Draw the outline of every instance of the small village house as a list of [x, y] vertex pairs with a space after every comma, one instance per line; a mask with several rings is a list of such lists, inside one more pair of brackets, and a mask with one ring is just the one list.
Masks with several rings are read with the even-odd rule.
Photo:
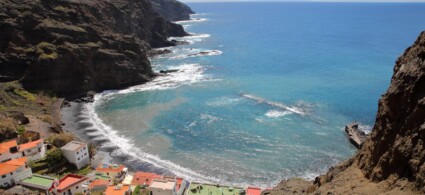
[[84, 176], [73, 174], [69, 174], [60, 179], [58, 183], [54, 184], [54, 188], [50, 191], [51, 194], [58, 195], [72, 195], [78, 193], [84, 194], [87, 192], [88, 188], [88, 178]]
[[132, 192], [130, 186], [128, 185], [124, 185], [120, 184], [118, 185], [109, 185], [106, 190], [105, 195], [131, 195]]
[[28, 157], [28, 160], [30, 160], [34, 161], [39, 160], [45, 157], [46, 151], [45, 146], [42, 139], [41, 139], [34, 141], [19, 145], [18, 145], [16, 140], [12, 140], [7, 142], [1, 143], [0, 144], [0, 162], [4, 162], [10, 160], [19, 158], [24, 157]]
[[72, 141], [67, 144], [61, 148], [62, 151], [64, 156], [70, 163], [74, 164], [77, 168], [78, 169], [80, 169], [85, 166], [90, 164], [90, 160], [88, 148], [88, 145], [82, 142], [74, 141]]
[[176, 181], [175, 179], [167, 178], [162, 178], [160, 179], [154, 179], [151, 183], [149, 187], [150, 195], [175, 195], [177, 194], [176, 189]]
[[95, 172], [97, 176], [98, 175], [109, 176], [115, 183], [119, 183], [122, 182], [127, 174], [128, 170], [124, 165], [108, 164], [101, 164], [96, 168]]
[[1, 143], [0, 144], [0, 162], [5, 162], [10, 160], [15, 159], [22, 157], [22, 155], [19, 151], [18, 147], [17, 142], [16, 140], [13, 140]]
[[22, 154], [22, 156], [27, 157], [28, 157], [29, 160], [34, 161], [39, 160], [45, 157], [46, 151], [45, 144], [44, 146], [43, 139], [39, 139], [39, 140], [34, 141], [19, 145], [19, 150]]
[[30, 167], [27, 164], [27, 160], [26, 156], [21, 158], [15, 159], [1, 163], [0, 164], [0, 187], [4, 187], [3, 188], [12, 186], [24, 179], [29, 177], [32, 175], [32, 171]]

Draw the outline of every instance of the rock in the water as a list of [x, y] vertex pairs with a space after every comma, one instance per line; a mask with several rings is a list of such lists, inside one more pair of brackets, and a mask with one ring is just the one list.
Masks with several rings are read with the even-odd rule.
[[345, 126], [345, 131], [348, 135], [349, 141], [356, 147], [360, 149], [361, 148], [363, 144], [366, 139], [366, 134], [357, 127], [359, 127], [357, 123], [352, 123]]
[[165, 74], [171, 73], [179, 71], [178, 69], [171, 69], [169, 70], [160, 70], [160, 73]]

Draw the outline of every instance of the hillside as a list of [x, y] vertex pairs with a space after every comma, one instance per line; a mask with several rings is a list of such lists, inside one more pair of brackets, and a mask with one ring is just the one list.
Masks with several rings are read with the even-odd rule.
[[6, 0], [0, 2], [0, 50], [0, 81], [21, 80], [25, 88], [29, 90], [40, 90], [66, 97], [82, 95], [86, 92], [91, 90], [98, 91], [121, 88], [146, 82], [154, 76], [147, 55], [148, 50], [152, 47], [159, 47], [175, 45], [166, 39], [171, 36], [183, 36], [187, 34], [180, 25], [170, 23], [154, 11], [149, 0], [132, 1], [126, 0], [117, 0], [113, 1], [99, 0], [26, 0], [18, 1]]

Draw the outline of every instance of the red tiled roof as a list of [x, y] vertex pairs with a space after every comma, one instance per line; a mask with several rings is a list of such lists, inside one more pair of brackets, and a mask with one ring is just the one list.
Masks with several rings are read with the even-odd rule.
[[248, 187], [246, 193], [246, 195], [260, 195], [261, 193], [261, 188], [253, 187]]
[[136, 172], [133, 177], [133, 179], [131, 183], [133, 185], [142, 185], [146, 184], [148, 186], [150, 185], [153, 179], [158, 179], [162, 177], [161, 175], [158, 175], [154, 173], [142, 172]]
[[4, 175], [15, 171], [19, 168], [26, 165], [27, 159], [26, 157], [22, 157], [22, 158], [15, 159], [2, 163], [0, 163], [0, 175]]
[[123, 195], [128, 191], [129, 191], [130, 186], [128, 185], [124, 185], [119, 187], [113, 186], [115, 185], [111, 185], [109, 186], [108, 186], [106, 190], [105, 195]]
[[44, 142], [42, 141], [44, 140], [41, 139], [31, 142], [19, 145], [19, 151], [23, 151], [29, 149], [37, 147], [38, 144]]
[[106, 186], [106, 188], [109, 184], [109, 181], [105, 180], [97, 179], [95, 180], [91, 183], [89, 188], [92, 189], [96, 186]]
[[12, 140], [10, 141], [5, 142], [1, 143], [0, 144], [0, 153], [8, 152], [10, 148], [17, 146], [17, 144], [16, 140]]
[[68, 189], [68, 188], [78, 184], [88, 179], [87, 177], [74, 174], [68, 174], [59, 180], [59, 185], [55, 188], [59, 191], [63, 191]]
[[120, 172], [124, 170], [125, 166], [123, 165], [121, 165], [114, 167], [114, 165], [102, 164], [100, 164], [96, 169], [97, 172]]

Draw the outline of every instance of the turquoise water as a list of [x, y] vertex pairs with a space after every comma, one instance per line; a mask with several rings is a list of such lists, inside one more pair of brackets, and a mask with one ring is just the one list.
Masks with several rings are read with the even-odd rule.
[[[345, 124], [359, 120], [366, 130], [373, 125], [379, 97], [384, 93], [389, 84], [395, 60], [416, 38], [425, 27], [425, 4], [324, 3], [195, 3], [189, 5], [199, 14], [192, 17], [200, 20], [178, 22], [196, 36], [178, 38], [192, 43], [170, 49], [174, 52], [151, 60], [156, 71], [168, 69], [180, 70], [146, 84], [119, 91], [111, 91], [97, 95], [94, 104], [87, 107], [92, 111], [92, 119], [115, 144], [121, 147], [121, 151], [157, 167], [194, 180], [242, 185], [272, 186], [284, 178], [291, 177], [311, 178], [326, 171], [329, 167], [351, 156], [356, 150], [349, 143], [343, 130]], [[140, 165], [140, 169], [150, 171], [153, 167]]]

